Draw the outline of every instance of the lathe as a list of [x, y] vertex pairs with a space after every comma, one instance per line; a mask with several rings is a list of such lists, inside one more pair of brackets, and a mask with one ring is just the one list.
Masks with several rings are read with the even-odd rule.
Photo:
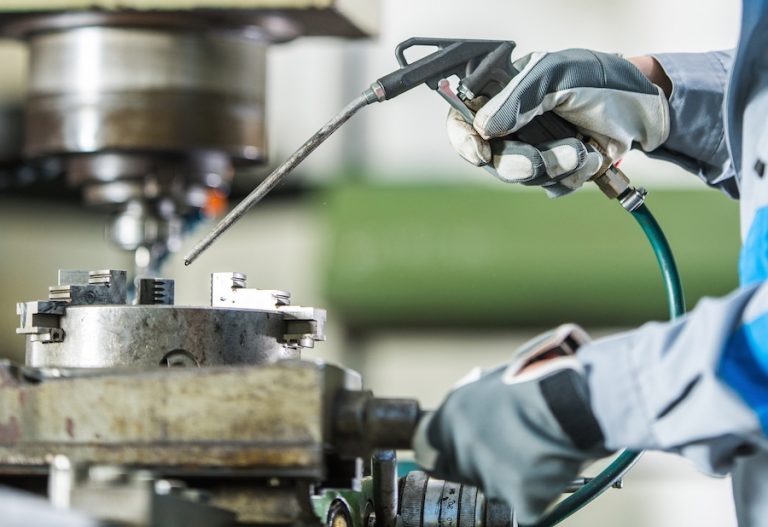
[[[325, 310], [291, 305], [288, 291], [248, 289], [243, 273], [213, 273], [210, 306], [175, 306], [173, 280], [141, 278], [135, 304], [127, 304], [127, 273], [115, 270], [60, 271], [57, 284], [49, 287], [47, 299], [18, 303], [19, 333], [26, 336], [26, 365], [0, 363], [0, 483], [48, 496], [61, 521], [79, 521], [71, 525], [201, 526], [326, 524], [330, 527], [365, 527], [510, 526], [514, 520], [508, 505], [486, 501], [478, 489], [433, 479], [418, 470], [398, 478], [395, 449], [407, 449], [421, 412], [415, 400], [378, 398], [362, 388], [361, 376], [343, 367], [301, 360], [300, 351], [324, 339]], [[0, 492], [0, 515], [6, 500], [25, 517], [25, 525], [51, 525], [49, 506], [38, 501], [20, 501]]]
[[26, 339], [26, 364], [0, 362], [0, 523], [12, 527], [122, 525], [141, 526], [326, 525], [330, 527], [506, 527], [514, 522], [510, 507], [487, 501], [476, 489], [433, 479], [418, 471], [399, 475], [395, 449], [407, 449], [421, 410], [415, 400], [375, 398], [355, 371], [329, 364], [301, 360], [301, 351], [324, 339], [325, 310], [293, 305], [289, 292], [248, 288], [243, 273], [213, 273], [209, 306], [175, 306], [173, 280], [159, 278], [162, 262], [177, 249], [189, 224], [222, 208], [237, 169], [266, 162], [265, 101], [267, 46], [307, 35], [362, 37], [376, 32], [376, 6], [362, 1], [311, 0], [152, 2], [6, 1], [0, 3], [0, 35], [23, 42], [28, 52], [28, 76], [23, 97], [0, 103], [0, 138], [0, 165], [9, 184], [54, 178], [81, 191], [84, 204], [107, 212], [109, 239], [134, 254], [134, 270], [62, 271], [44, 299], [17, 303], [18, 333]]

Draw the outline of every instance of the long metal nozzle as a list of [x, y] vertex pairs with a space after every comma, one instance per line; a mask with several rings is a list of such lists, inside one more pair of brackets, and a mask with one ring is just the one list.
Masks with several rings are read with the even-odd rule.
[[196, 244], [184, 260], [185, 265], [189, 265], [220, 236], [268, 193], [288, 174], [343, 124], [348, 120], [358, 111], [372, 101], [364, 93], [346, 106], [342, 111], [329, 121], [311, 137], [284, 162], [279, 166], [243, 200], [235, 207], [201, 240]]

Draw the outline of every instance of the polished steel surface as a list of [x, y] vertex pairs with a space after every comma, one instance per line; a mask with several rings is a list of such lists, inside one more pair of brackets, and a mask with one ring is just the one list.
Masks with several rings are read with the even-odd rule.
[[29, 37], [30, 71], [27, 111], [26, 152], [30, 157], [67, 153], [83, 153], [107, 150], [165, 152], [204, 150], [222, 151], [236, 160], [260, 161], [265, 153], [264, 122], [265, 42], [229, 33], [107, 27], [84, 27], [65, 31], [34, 34]]

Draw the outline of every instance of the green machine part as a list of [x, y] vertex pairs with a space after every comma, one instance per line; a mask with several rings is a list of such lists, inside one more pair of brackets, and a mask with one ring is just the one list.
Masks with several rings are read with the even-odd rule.
[[370, 476], [362, 479], [362, 487], [360, 491], [345, 489], [324, 489], [317, 495], [312, 497], [312, 505], [316, 516], [328, 527], [368, 527], [365, 522], [367, 514], [373, 506], [372, 481]]

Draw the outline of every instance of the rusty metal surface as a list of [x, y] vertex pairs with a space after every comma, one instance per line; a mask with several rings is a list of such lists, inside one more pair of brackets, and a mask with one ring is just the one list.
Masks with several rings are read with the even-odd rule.
[[[323, 474], [322, 449], [316, 445], [279, 446], [275, 447], [246, 444], [220, 444], [209, 442], [197, 445], [193, 444], [161, 445], [154, 443], [143, 443], [139, 445], [111, 445], [66, 443], [60, 442], [28, 443], [24, 442], [9, 446], [0, 446], [0, 463], [13, 463], [17, 468], [23, 466], [34, 467], [46, 465], [53, 452], [72, 458], [89, 462], [158, 468], [175, 475], [192, 475], [213, 473], [245, 475], [255, 477], [267, 477], [271, 476], [305, 478], [320, 480]], [[10, 433], [15, 433], [12, 427]]]
[[49, 453], [63, 454], [77, 462], [170, 467], [191, 471], [214, 467], [237, 469], [268, 470], [277, 475], [282, 468], [296, 475], [319, 477], [322, 473], [322, 452], [330, 430], [328, 422], [335, 392], [343, 388], [353, 388], [359, 379], [339, 368], [302, 361], [286, 361], [278, 364], [249, 368], [172, 369], [45, 380], [37, 384], [26, 382], [7, 364], [0, 368], [0, 464], [42, 464]]

